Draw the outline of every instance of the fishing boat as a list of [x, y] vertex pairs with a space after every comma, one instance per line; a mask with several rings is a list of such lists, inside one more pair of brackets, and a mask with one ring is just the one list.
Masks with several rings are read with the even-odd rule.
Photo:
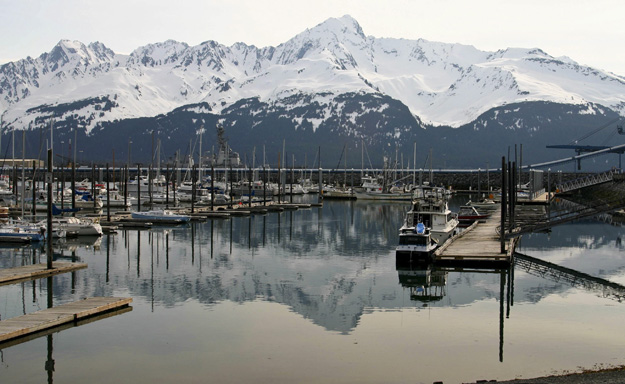
[[[279, 191], [275, 190], [267, 184], [267, 185], [261, 180], [257, 180], [250, 183], [251, 182], [246, 181], [242, 181], [234, 185], [232, 189], [231, 194], [236, 197], [236, 196], [249, 195], [263, 197], [263, 196], [270, 197], [277, 195]], [[283, 187], [283, 193], [284, 191], [284, 185]]]
[[348, 200], [357, 199], [353, 189], [351, 188], [324, 186], [322, 190], [322, 199], [337, 199]]
[[132, 212], [131, 218], [138, 221], [151, 222], [157, 224], [178, 224], [185, 223], [190, 221], [191, 217], [187, 215], [178, 214], [171, 210], [150, 210], [152, 211]]
[[438, 242], [432, 236], [430, 229], [426, 228], [424, 224], [420, 222], [416, 224], [408, 218], [412, 212], [408, 212], [402, 226], [399, 231], [399, 242], [396, 248], [396, 263], [400, 264], [416, 262], [430, 262], [433, 252], [438, 247]]
[[356, 198], [360, 200], [390, 200], [409, 201], [412, 197], [412, 193], [396, 186], [392, 186], [391, 188], [386, 188], [379, 182], [377, 177], [366, 175], [361, 178], [361, 185], [355, 189]]
[[447, 196], [444, 188], [425, 185], [417, 187], [413, 190], [413, 195], [410, 209], [407, 214], [405, 222], [408, 227], [415, 227], [418, 223], [422, 223], [425, 227], [430, 229], [431, 236], [440, 244], [442, 244], [457, 232], [458, 220], [456, 214], [451, 212], [448, 207]]
[[206, 188], [202, 188], [202, 183], [196, 183], [194, 191], [193, 184], [191, 181], [183, 181], [180, 185], [177, 190], [177, 198], [180, 202], [187, 203], [191, 203], [194, 197], [194, 202], [210, 202], [210, 190]]

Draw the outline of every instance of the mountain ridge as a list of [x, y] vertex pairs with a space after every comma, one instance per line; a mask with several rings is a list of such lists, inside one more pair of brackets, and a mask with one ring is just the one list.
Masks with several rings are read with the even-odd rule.
[[[331, 18], [275, 47], [257, 47], [239, 42], [228, 47], [210, 39], [195, 46], [173, 40], [148, 44], [137, 48], [127, 55], [117, 54], [99, 42], [85, 43], [63, 39], [49, 52], [0, 66], [0, 111], [3, 131], [40, 128], [53, 122], [58, 131], [84, 130], [85, 137], [125, 121], [148, 118], [153, 122], [186, 106], [202, 106], [192, 124], [201, 124], [203, 112], [215, 115], [209, 119], [231, 128], [245, 120], [253, 128], [273, 124], [283, 126], [282, 130], [326, 132], [310, 139], [316, 144], [343, 134], [356, 141], [364, 140], [377, 147], [405, 144], [421, 134], [416, 129], [460, 128], [478, 130], [488, 124], [479, 117], [508, 105], [542, 102], [570, 105], [568, 113], [596, 115], [598, 121], [612, 114], [625, 115], [625, 78], [608, 72], [580, 65], [567, 57], [555, 58], [538, 48], [508, 48], [489, 53], [468, 45], [368, 36], [353, 17], [346, 15], [340, 18]], [[523, 121], [533, 117], [520, 115], [503, 130], [523, 129]], [[392, 116], [384, 112], [393, 111], [402, 117]], [[537, 127], [526, 134], [536, 134]]]

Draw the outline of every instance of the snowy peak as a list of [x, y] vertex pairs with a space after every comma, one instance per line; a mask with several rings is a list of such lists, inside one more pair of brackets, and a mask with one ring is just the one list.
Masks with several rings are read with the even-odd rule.
[[313, 58], [325, 52], [329, 53], [337, 59], [341, 69], [345, 69], [348, 67], [356, 67], [357, 63], [352, 54], [352, 50], [362, 50], [367, 48], [367, 38], [364, 34], [359, 24], [351, 16], [343, 16], [341, 19], [331, 18], [311, 29], [308, 29], [278, 47], [279, 52], [277, 63], [281, 65], [287, 65], [306, 58]]
[[140, 64], [147, 67], [151, 67], [170, 64], [178, 62], [180, 58], [187, 51], [189, 47], [186, 43], [182, 43], [172, 40], [168, 40], [164, 42], [151, 44], [135, 49], [130, 55], [128, 62], [129, 65], [134, 64]]
[[109, 49], [103, 44], [98, 42], [92, 43], [87, 46], [78, 41], [62, 40], [48, 53], [40, 55], [39, 59], [48, 71], [53, 72], [69, 67], [73, 68], [80, 67], [86, 67], [101, 64], [105, 62], [109, 62], [113, 59], [115, 55], [113, 51]]

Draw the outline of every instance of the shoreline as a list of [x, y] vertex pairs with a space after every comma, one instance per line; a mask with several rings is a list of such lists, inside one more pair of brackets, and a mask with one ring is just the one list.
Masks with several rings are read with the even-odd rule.
[[618, 366], [616, 367], [603, 369], [595, 371], [587, 370], [582, 372], [558, 375], [554, 375], [527, 379], [516, 379], [500, 381], [496, 380], [478, 380], [474, 382], [463, 383], [466, 384], [478, 384], [487, 383], [510, 384], [585, 384], [618, 384], [625, 383], [625, 366]]

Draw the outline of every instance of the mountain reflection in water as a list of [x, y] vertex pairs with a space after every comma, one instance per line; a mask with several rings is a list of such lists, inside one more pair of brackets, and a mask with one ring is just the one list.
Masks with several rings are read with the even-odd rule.
[[[345, 337], [360, 337], [371, 342], [362, 332], [372, 335], [387, 334], [384, 342], [399, 352], [410, 347], [416, 336], [423, 349], [438, 351], [430, 338], [450, 336], [445, 345], [456, 342], [465, 346], [480, 340], [488, 340], [493, 353], [479, 354], [472, 367], [459, 368], [459, 373], [444, 373], [439, 367], [425, 373], [422, 380], [452, 382], [464, 372], [466, 381], [484, 378], [471, 376], [475, 371], [487, 369], [496, 378], [504, 379], [546, 370], [568, 370], [603, 362], [593, 355], [568, 362], [546, 358], [537, 349], [539, 344], [524, 327], [532, 327], [525, 318], [536, 312], [556, 322], [561, 321], [551, 305], [553, 301], [566, 303], [567, 312], [584, 311], [576, 327], [589, 320], [588, 308], [617, 311], [614, 316], [625, 315], [620, 303], [618, 284], [625, 284], [623, 246], [619, 240], [625, 232], [622, 227], [588, 220], [555, 228], [550, 234], [524, 235], [518, 251], [528, 256], [509, 270], [472, 270], [396, 267], [394, 251], [407, 203], [383, 203], [348, 201], [326, 201], [323, 207], [193, 223], [183, 226], [145, 230], [126, 230], [81, 244], [65, 244], [55, 248], [55, 258], [89, 263], [86, 270], [53, 278], [54, 306], [90, 296], [131, 296], [136, 309], [114, 320], [130, 328], [140, 328], [146, 322], [186, 313], [194, 301], [218, 318], [227, 317], [222, 308], [224, 303], [277, 304], [327, 332]], [[2, 320], [46, 307], [46, 284], [35, 281], [0, 288], [3, 293]], [[1, 250], [0, 267], [5, 268], [45, 260], [45, 253], [39, 248], [10, 248]], [[418, 323], [425, 322], [427, 336], [406, 325], [406, 340], [394, 337], [393, 327], [382, 323], [372, 330], [369, 322], [395, 318], [392, 312]], [[136, 340], [139, 361], [149, 360], [150, 341]], [[543, 362], [529, 367], [517, 358], [532, 349]], [[0, 377], [23, 378], [17, 369], [10, 367], [0, 369]], [[475, 331], [475, 336], [449, 325], [456, 322]], [[452, 209], [464, 203], [468, 197], [457, 196], [450, 205]], [[564, 267], [559, 269], [532, 261], [532, 257]], [[391, 381], [404, 382], [412, 376], [407, 372]], [[440, 353], [453, 360], [455, 355], [441, 346]], [[103, 328], [112, 319], [105, 319], [90, 326]], [[438, 321], [427, 322], [432, 311], [438, 311]], [[303, 338], [302, 348], [313, 348], [314, 343]], [[375, 365], [364, 356], [361, 364]], [[529, 338], [529, 346], [518, 347]], [[563, 349], [574, 341], [563, 341]], [[23, 346], [29, 352], [30, 341]], [[584, 298], [578, 302], [568, 297]], [[619, 306], [606, 308], [607, 303]], [[57, 346], [55, 353], [64, 353]]]

